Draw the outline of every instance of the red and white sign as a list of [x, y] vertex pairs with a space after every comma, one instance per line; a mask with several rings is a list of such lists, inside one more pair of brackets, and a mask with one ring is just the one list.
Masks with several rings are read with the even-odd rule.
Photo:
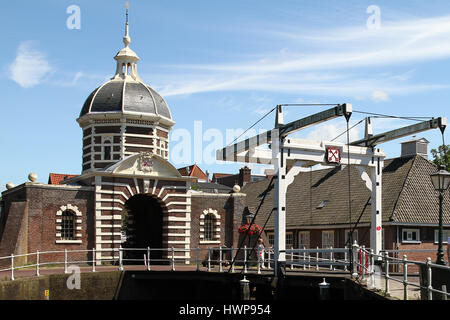
[[334, 163], [339, 164], [341, 161], [341, 152], [339, 148], [335, 147], [328, 147], [327, 150], [327, 162], [330, 163]]

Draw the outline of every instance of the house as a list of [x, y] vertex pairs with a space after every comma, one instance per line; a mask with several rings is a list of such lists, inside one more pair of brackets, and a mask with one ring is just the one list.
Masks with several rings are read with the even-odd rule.
[[196, 178], [198, 182], [209, 182], [208, 171], [206, 174], [197, 164], [193, 164], [193, 165], [181, 168], [178, 169], [178, 170], [182, 176], [187, 176], [189, 177]]
[[[339, 167], [302, 172], [297, 175], [287, 191], [286, 224], [286, 248], [345, 247], [348, 243], [350, 229], [354, 229], [353, 239], [362, 245], [370, 247], [371, 194], [361, 178], [358, 170], [354, 167], [350, 167], [350, 181], [351, 214], [349, 208], [348, 167]], [[423, 156], [428, 153], [423, 148], [424, 138], [403, 142], [401, 157], [385, 160], [382, 177], [382, 247], [386, 250], [407, 250], [426, 249], [437, 250], [439, 205], [438, 194], [431, 183], [430, 174], [437, 171], [437, 167]], [[274, 221], [272, 213], [274, 189], [270, 189], [255, 221], [260, 226], [266, 225], [265, 232], [266, 244], [273, 245]], [[269, 180], [246, 183], [241, 192], [246, 194], [247, 207], [251, 214], [255, 212], [269, 184]], [[443, 208], [444, 234], [445, 242], [450, 233], [450, 200], [449, 191], [445, 191]], [[412, 252], [407, 253], [408, 259], [424, 261], [427, 256], [435, 257], [435, 252]]]
[[212, 182], [216, 182], [227, 186], [231, 188], [236, 184], [242, 187], [250, 182], [258, 181], [267, 179], [269, 176], [273, 176], [273, 170], [266, 169], [264, 174], [252, 174], [251, 169], [247, 166], [245, 166], [240, 169], [238, 174], [234, 174], [214, 173], [212, 178]]
[[48, 184], [51, 185], [60, 185], [62, 181], [78, 176], [79, 175], [69, 174], [64, 174], [50, 173], [49, 175]]

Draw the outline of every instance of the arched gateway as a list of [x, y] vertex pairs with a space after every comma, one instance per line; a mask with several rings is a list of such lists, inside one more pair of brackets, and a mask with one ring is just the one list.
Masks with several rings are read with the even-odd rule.
[[[163, 217], [168, 215], [166, 206], [160, 199], [153, 195], [147, 194], [139, 194], [133, 196], [125, 202], [125, 207], [122, 211], [122, 234], [123, 238], [122, 247], [127, 248], [163, 248], [163, 223], [167, 225], [167, 221], [163, 222]], [[151, 260], [162, 259], [162, 251], [151, 251]], [[125, 258], [129, 255], [133, 257], [137, 255], [140, 259], [143, 252], [125, 252]]]
[[[131, 246], [145, 248], [149, 246], [155, 248], [177, 248], [190, 249], [190, 241], [191, 201], [188, 192], [193, 178], [184, 177], [167, 161], [158, 155], [147, 153], [142, 153], [130, 156], [103, 170], [86, 173], [82, 177], [93, 179], [96, 199], [95, 220], [97, 260], [118, 259], [118, 252], [109, 251], [104, 249]], [[122, 235], [124, 219], [128, 228], [128, 239]], [[163, 258], [167, 257], [167, 250], [163, 255], [158, 257]], [[187, 260], [190, 256], [188, 252], [184, 256]], [[184, 253], [179, 253], [177, 257], [181, 258]]]

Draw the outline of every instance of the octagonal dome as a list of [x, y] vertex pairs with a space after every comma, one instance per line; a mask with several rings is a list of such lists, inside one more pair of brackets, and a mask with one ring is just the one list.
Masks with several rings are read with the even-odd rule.
[[136, 81], [131, 79], [118, 77], [106, 82], [91, 93], [85, 102], [81, 111], [80, 116], [81, 117], [87, 114], [104, 113], [135, 113], [161, 116], [162, 117], [172, 120], [170, 110], [166, 102], [158, 92], [149, 86], [140, 81]]

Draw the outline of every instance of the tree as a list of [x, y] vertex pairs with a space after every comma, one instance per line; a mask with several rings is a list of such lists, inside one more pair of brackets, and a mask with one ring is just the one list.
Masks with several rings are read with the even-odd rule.
[[433, 163], [437, 165], [438, 166], [443, 165], [447, 171], [450, 171], [450, 145], [445, 145], [445, 149], [443, 145], [440, 145], [437, 150], [432, 148], [431, 153], [433, 157]]

